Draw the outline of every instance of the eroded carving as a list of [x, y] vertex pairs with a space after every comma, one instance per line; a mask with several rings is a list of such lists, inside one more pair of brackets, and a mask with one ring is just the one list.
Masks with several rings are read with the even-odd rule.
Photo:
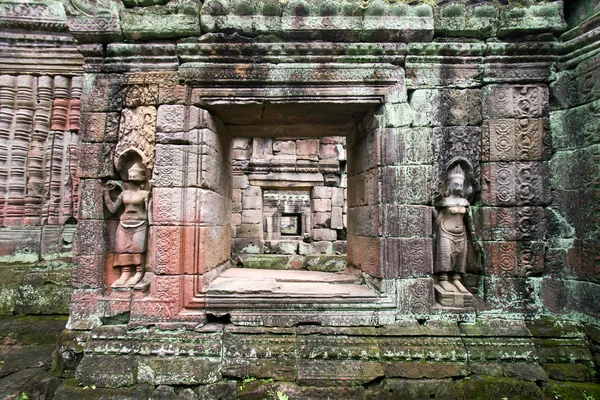
[[434, 267], [436, 300], [443, 306], [465, 307], [473, 305], [473, 296], [461, 283], [462, 275], [466, 272], [468, 245], [468, 234], [473, 236], [473, 231], [471, 217], [468, 209], [470, 204], [468, 199], [472, 196], [473, 187], [470, 181], [470, 167], [466, 162], [458, 161], [450, 164], [446, 176], [445, 186], [442, 191], [442, 196], [436, 203], [435, 217], [437, 228], [436, 258]]
[[104, 195], [105, 204], [110, 212], [115, 214], [122, 208], [114, 245], [114, 256], [113, 267], [120, 268], [120, 278], [111, 285], [115, 288], [135, 286], [144, 277], [144, 260], [147, 247], [148, 218], [149, 214], [151, 194], [148, 181], [148, 170], [142, 161], [142, 157], [136, 150], [131, 150], [122, 154], [117, 165], [122, 181], [110, 180], [107, 184]]

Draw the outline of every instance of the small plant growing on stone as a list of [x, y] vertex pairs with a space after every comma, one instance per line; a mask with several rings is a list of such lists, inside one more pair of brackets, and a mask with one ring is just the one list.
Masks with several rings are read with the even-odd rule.
[[26, 392], [22, 392], [20, 396], [19, 396], [17, 400], [29, 400], [29, 397], [27, 393]]
[[584, 391], [583, 394], [584, 399], [587, 400], [595, 400], [595, 396], [593, 395], [588, 395], [586, 391]]
[[276, 392], [277, 396], [277, 400], [289, 400], [289, 397], [285, 394], [280, 391], [278, 391]]

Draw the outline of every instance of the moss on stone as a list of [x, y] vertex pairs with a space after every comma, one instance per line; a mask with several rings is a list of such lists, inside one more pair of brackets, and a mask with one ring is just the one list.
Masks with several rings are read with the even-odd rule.
[[475, 376], [475, 377], [458, 382], [455, 386], [454, 398], [475, 399], [497, 399], [508, 398], [512, 400], [522, 400], [545, 399], [546, 397], [541, 389], [533, 382], [527, 382], [515, 379], [501, 377], [481, 376]]

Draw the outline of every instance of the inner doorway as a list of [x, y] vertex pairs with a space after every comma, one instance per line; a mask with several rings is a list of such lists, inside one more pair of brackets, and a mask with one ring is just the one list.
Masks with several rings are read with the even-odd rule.
[[[361, 221], [352, 219], [352, 207], [377, 213], [379, 183], [373, 172], [377, 170], [379, 128], [374, 122], [379, 104], [365, 103], [314, 103], [265, 103], [261, 105], [211, 106], [205, 107], [220, 118], [233, 138], [231, 147], [232, 179], [232, 267], [210, 283], [206, 292], [206, 310], [208, 314], [230, 315], [234, 323], [268, 325], [287, 325], [299, 323], [347, 324], [370, 325], [393, 321], [394, 301], [373, 284], [368, 269], [354, 258], [347, 262], [347, 240], [349, 232], [357, 238], [364, 232], [374, 236], [361, 241], [375, 242], [376, 229], [354, 226]], [[378, 223], [375, 216], [368, 223]]]

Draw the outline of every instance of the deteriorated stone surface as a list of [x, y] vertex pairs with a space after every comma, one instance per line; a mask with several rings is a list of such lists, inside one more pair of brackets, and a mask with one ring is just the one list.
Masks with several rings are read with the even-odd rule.
[[[227, 350], [205, 336], [206, 349], [193, 345], [172, 355], [164, 342], [124, 354], [90, 350], [77, 370], [81, 349], [65, 352], [61, 364], [70, 376], [107, 386], [101, 396], [150, 397], [232, 397], [238, 388], [221, 378], [251, 376], [294, 383], [254, 381], [239, 389], [246, 397], [265, 397], [280, 390], [296, 397], [332, 397], [340, 389], [346, 398], [409, 397], [467, 397], [491, 385], [531, 398], [549, 395], [534, 383], [563, 393], [561, 381], [590, 381], [597, 343], [587, 350], [585, 338], [566, 326], [564, 335], [542, 333], [553, 328], [529, 325], [531, 336], [513, 321], [506, 327], [467, 327], [439, 337], [322, 331], [317, 339], [292, 327], [298, 324], [369, 327], [397, 323], [465, 321], [499, 318], [522, 321], [550, 314], [576, 321], [598, 322], [598, 164], [600, 80], [597, 5], [585, 1], [469, 2], [303, 1], [166, 1], [150, 0], [41, 2], [1, 0], [0, 27], [6, 39], [0, 46], [0, 257], [3, 264], [0, 301], [2, 313], [64, 313], [70, 265], [73, 261], [70, 327], [86, 331], [98, 326], [129, 323], [129, 328], [199, 329], [214, 318], [228, 318], [237, 326], [269, 325], [266, 342], [278, 343], [271, 360], [250, 337], [257, 331], [228, 331]], [[435, 303], [433, 274], [436, 263], [433, 207], [436, 197], [444, 195], [444, 173], [459, 157], [471, 166], [473, 190], [469, 199], [475, 229], [463, 250], [466, 288], [475, 295], [473, 307], [443, 307]], [[101, 199], [108, 180], [118, 179], [118, 157], [132, 148], [142, 152], [152, 193], [144, 266], [148, 275], [133, 289], [112, 290], [108, 285], [119, 277], [111, 266], [126, 259], [116, 246], [120, 212], [109, 213]], [[226, 270], [232, 263], [239, 267], [273, 267], [304, 276], [302, 285], [268, 276], [228, 278]], [[338, 273], [351, 283], [304, 282], [317, 273]], [[96, 361], [114, 366], [113, 375], [93, 374]], [[121, 350], [129, 335], [123, 326], [111, 346]], [[56, 397], [85, 391], [65, 382]], [[181, 346], [186, 334], [179, 332], [167, 340]], [[239, 358], [220, 365], [226, 351]], [[139, 257], [123, 267], [141, 266]]]

